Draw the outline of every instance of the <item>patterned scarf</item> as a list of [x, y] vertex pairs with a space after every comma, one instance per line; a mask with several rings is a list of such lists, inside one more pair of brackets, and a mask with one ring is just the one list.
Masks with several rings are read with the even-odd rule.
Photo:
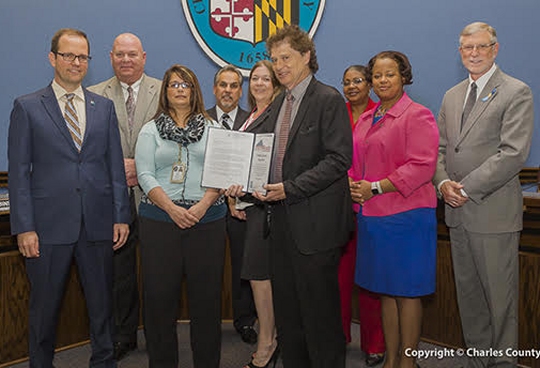
[[199, 142], [204, 132], [205, 124], [205, 117], [201, 114], [191, 116], [188, 121], [185, 128], [178, 127], [172, 118], [168, 115], [162, 113], [155, 121], [156, 126], [161, 138], [165, 140], [170, 140], [186, 146], [191, 143]]

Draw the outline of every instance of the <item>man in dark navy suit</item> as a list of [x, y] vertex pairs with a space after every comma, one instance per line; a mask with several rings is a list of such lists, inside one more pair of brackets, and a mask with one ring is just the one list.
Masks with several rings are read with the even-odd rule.
[[128, 224], [130, 218], [129, 203], [120, 139], [114, 107], [111, 101], [82, 88], [81, 83], [87, 72], [89, 59], [89, 43], [85, 32], [73, 29], [61, 29], [52, 38], [49, 60], [55, 71], [54, 79], [48, 87], [15, 100], [10, 122], [8, 143], [9, 183], [12, 233], [17, 236], [19, 250], [26, 259], [27, 274], [31, 285], [29, 312], [29, 347], [30, 367], [51, 368], [53, 360], [57, 325], [60, 307], [72, 260], [75, 259], [85, 296], [90, 322], [90, 334], [92, 350], [89, 366], [103, 368], [115, 367], [112, 334], [112, 252], [125, 244], [129, 231]]

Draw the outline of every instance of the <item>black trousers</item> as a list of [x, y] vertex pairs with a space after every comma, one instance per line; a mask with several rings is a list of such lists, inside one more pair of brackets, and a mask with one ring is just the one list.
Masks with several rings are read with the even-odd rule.
[[338, 279], [338, 267], [341, 249], [337, 248], [322, 252], [307, 255], [299, 253], [292, 236], [284, 206], [278, 205], [273, 208], [271, 235], [271, 246], [273, 250], [273, 277], [272, 282], [276, 323], [284, 368], [302, 367], [307, 368], [345, 368], [346, 343], [342, 328]]
[[233, 323], [236, 330], [239, 331], [244, 326], [253, 326], [257, 318], [250, 282], [241, 278], [242, 265], [243, 261], [246, 229], [246, 221], [242, 221], [232, 217], [229, 211], [227, 213], [227, 232], [229, 240], [231, 263], [231, 289], [232, 295]]
[[122, 248], [114, 252], [113, 259], [113, 311], [115, 328], [114, 331], [114, 342], [128, 343], [137, 342], [137, 334], [139, 323], [139, 290], [137, 276], [137, 249], [139, 241], [138, 221], [133, 191], [130, 193], [132, 219], [130, 225], [130, 232], [127, 241]]
[[197, 225], [189, 229], [182, 230], [172, 223], [162, 222], [140, 217], [141, 258], [143, 281], [144, 318], [149, 364], [149, 368], [178, 368], [178, 346], [176, 325], [181, 294], [181, 285], [184, 275], [186, 280], [191, 333], [191, 344], [194, 368], [219, 368], [221, 345], [221, 297], [225, 242], [225, 219]]

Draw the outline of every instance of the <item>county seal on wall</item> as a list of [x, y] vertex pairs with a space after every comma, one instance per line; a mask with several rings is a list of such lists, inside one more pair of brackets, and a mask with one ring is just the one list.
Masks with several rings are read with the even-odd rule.
[[186, 18], [192, 33], [203, 50], [214, 62], [221, 66], [228, 64], [236, 65], [246, 76], [254, 63], [260, 60], [270, 58], [265, 48], [265, 40], [278, 29], [288, 24], [297, 24], [313, 36], [319, 24], [324, 8], [325, 0], [181, 0]]

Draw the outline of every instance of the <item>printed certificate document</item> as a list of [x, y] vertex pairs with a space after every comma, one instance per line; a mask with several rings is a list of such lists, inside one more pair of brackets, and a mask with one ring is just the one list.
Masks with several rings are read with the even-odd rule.
[[262, 186], [268, 183], [274, 143], [274, 133], [265, 133], [259, 134], [214, 128], [209, 128], [202, 177], [202, 186], [213, 188], [227, 188], [232, 185], [242, 185], [245, 192], [251, 193], [255, 191], [267, 194]]

